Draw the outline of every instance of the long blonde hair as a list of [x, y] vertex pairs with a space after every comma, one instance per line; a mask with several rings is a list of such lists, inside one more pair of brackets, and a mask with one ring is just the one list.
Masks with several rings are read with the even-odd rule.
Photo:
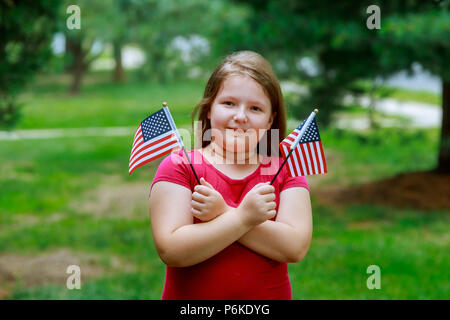
[[[203, 139], [206, 131], [211, 128], [211, 123], [207, 115], [223, 83], [228, 77], [236, 75], [245, 75], [250, 77], [261, 85], [270, 100], [272, 109], [270, 114], [276, 114], [271, 127], [266, 133], [267, 145], [267, 156], [274, 155], [273, 150], [277, 150], [276, 154], [278, 154], [278, 144], [284, 139], [286, 131], [286, 113], [284, 101], [278, 80], [269, 62], [259, 54], [251, 51], [240, 51], [227, 56], [215, 70], [210, 77], [205, 88], [202, 100], [197, 104], [192, 113], [192, 123], [196, 115], [199, 112], [198, 120], [202, 123], [201, 135], [202, 139], [202, 148], [208, 146], [211, 141]], [[279, 129], [279, 141], [271, 141], [270, 129]], [[258, 153], [260, 151], [258, 142]]]

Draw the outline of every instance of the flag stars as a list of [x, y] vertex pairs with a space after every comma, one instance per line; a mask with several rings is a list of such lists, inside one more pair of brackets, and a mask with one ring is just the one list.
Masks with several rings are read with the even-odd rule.
[[163, 109], [159, 111], [146, 118], [141, 124], [142, 131], [143, 133], [144, 141], [147, 141], [172, 130], [170, 123], [165, 114]]

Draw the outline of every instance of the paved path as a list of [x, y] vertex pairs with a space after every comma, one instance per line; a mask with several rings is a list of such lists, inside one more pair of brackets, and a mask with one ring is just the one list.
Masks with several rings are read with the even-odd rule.
[[[422, 103], [406, 101], [400, 101], [393, 99], [387, 98], [383, 99], [377, 100], [375, 104], [375, 110], [390, 116], [401, 116], [407, 118], [408, 121], [407, 126], [417, 128], [436, 128], [441, 126], [442, 118], [442, 109], [440, 106]], [[355, 119], [341, 119], [337, 121], [336, 126], [344, 128], [346, 127], [350, 127], [354, 129], [364, 129], [369, 127], [369, 120], [367, 116], [363, 116]], [[399, 120], [386, 118], [380, 125], [388, 127], [391, 126], [402, 125]], [[369, 97], [364, 97], [357, 102], [366, 109], [369, 105]]]
[[[388, 127], [395, 126], [399, 127], [428, 128], [437, 128], [441, 126], [442, 118], [442, 107], [435, 105], [410, 101], [401, 101], [389, 98], [375, 100], [375, 107], [376, 110], [389, 116], [400, 116], [406, 118], [406, 122], [400, 119], [386, 118], [379, 124], [384, 127]], [[370, 124], [367, 115], [355, 116], [343, 116], [337, 119], [333, 124], [336, 127], [344, 129], [363, 130], [369, 128]], [[285, 81], [280, 83], [284, 92], [288, 92], [300, 94], [305, 94], [308, 88], [291, 81]], [[356, 100], [350, 95], [344, 98], [344, 103], [349, 104], [358, 104], [365, 108], [369, 107], [370, 99], [366, 96]], [[292, 120], [288, 120], [288, 127], [295, 127], [298, 121]]]
[[[46, 129], [38, 129], [7, 131], [0, 131], [0, 140], [37, 139], [50, 139], [72, 137], [78, 137], [101, 136], [106, 137], [111, 136], [128, 136], [133, 137], [137, 126], [126, 127], [98, 127], [76, 128]], [[394, 99], [381, 99], [376, 102], [376, 110], [389, 115], [397, 115], [405, 117], [409, 120], [405, 126], [419, 128], [427, 128], [440, 127], [442, 116], [442, 108], [439, 106], [414, 102], [408, 102], [398, 101]], [[358, 118], [341, 118], [335, 121], [334, 125], [339, 128], [346, 129], [363, 130], [369, 128], [369, 120], [367, 116], [363, 116]], [[380, 124], [385, 127], [403, 125], [396, 119], [391, 119], [387, 118]], [[358, 101], [365, 109], [369, 104], [369, 99], [365, 97]], [[288, 120], [288, 127], [296, 127], [298, 124], [298, 120]], [[186, 129], [188, 127], [179, 127]]]
[[76, 128], [50, 129], [38, 129], [7, 131], [0, 131], [0, 140], [36, 139], [48, 139], [72, 137], [105, 136], [128, 136], [133, 137], [137, 127], [133, 126], [134, 127], [98, 127]]

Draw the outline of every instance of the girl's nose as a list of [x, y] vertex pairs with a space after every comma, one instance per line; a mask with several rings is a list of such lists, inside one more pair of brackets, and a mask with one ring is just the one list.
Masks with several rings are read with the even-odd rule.
[[240, 107], [240, 109], [239, 107], [235, 116], [234, 115], [234, 120], [240, 122], [244, 122], [244, 124], [247, 120], [247, 116], [245, 112], [245, 108], [244, 107]]

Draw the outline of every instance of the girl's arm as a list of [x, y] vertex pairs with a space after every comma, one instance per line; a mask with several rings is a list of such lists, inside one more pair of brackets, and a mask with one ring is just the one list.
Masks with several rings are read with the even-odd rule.
[[275, 221], [268, 220], [254, 227], [242, 237], [238, 240], [241, 244], [258, 253], [273, 260], [284, 262], [300, 262], [306, 254], [310, 245], [312, 234], [312, 213], [309, 192], [306, 188], [300, 187], [294, 187], [282, 191], [280, 195], [280, 201], [278, 213]]
[[156, 248], [162, 260], [169, 266], [186, 267], [199, 263], [213, 256], [240, 238], [253, 227], [273, 217], [276, 213], [265, 202], [264, 186], [261, 186], [253, 192], [247, 194], [241, 204], [245, 210], [231, 209], [213, 220], [193, 225], [193, 218], [190, 211], [191, 207], [191, 192], [187, 188], [171, 182], [161, 181], [153, 185], [150, 197], [150, 214], [152, 230]]

